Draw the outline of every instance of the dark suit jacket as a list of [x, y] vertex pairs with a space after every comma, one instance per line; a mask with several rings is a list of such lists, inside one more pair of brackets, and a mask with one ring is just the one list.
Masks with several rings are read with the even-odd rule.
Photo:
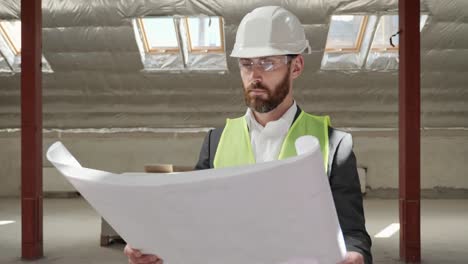
[[[360, 184], [357, 169], [355, 156], [352, 150], [352, 139], [351, 134], [329, 127], [329, 150], [328, 175], [332, 193], [340, 224], [348, 251], [355, 251], [361, 253], [364, 257], [366, 263], [372, 263], [371, 246], [371, 240], [365, 228], [365, 221], [363, 209], [362, 195], [360, 189]], [[205, 138], [200, 154], [198, 163], [194, 169], [206, 169], [213, 168], [213, 162], [221, 135], [224, 128], [210, 130]], [[294, 120], [294, 122], [302, 110], [298, 107]]]

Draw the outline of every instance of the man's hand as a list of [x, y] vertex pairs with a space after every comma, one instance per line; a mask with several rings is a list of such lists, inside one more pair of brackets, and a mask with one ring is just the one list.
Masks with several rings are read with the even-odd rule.
[[344, 260], [338, 264], [364, 264], [364, 258], [361, 253], [355, 252], [347, 252], [347, 254], [345, 256], [345, 260]]
[[156, 255], [143, 254], [138, 250], [133, 248], [127, 244], [124, 249], [124, 253], [128, 258], [129, 264], [163, 264], [163, 262], [162, 258]]

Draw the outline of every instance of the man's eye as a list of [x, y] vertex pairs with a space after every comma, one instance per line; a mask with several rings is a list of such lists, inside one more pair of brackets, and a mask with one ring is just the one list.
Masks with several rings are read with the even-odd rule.
[[263, 65], [274, 65], [275, 63], [275, 62], [270, 60], [267, 60], [259, 62]]
[[259, 62], [263, 65], [273, 65], [274, 63], [274, 61], [269, 60], [266, 60]]
[[273, 68], [274, 67], [274, 63], [270, 61], [265, 61], [261, 63], [263, 64], [262, 65], [265, 70], [268, 70]]

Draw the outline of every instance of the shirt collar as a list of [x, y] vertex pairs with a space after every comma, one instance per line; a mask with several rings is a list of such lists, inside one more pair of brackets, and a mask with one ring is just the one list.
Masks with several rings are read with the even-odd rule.
[[[297, 105], [295, 101], [293, 101], [293, 103], [289, 109], [277, 120], [275, 121], [270, 121], [272, 122], [276, 122], [280, 120], [286, 124], [287, 124], [288, 130], [289, 128], [293, 122], [297, 111]], [[254, 114], [250, 108], [247, 108], [247, 110], [245, 116], [247, 123], [248, 128], [252, 130], [252, 126], [256, 127], [257, 128], [264, 128], [255, 118]]]

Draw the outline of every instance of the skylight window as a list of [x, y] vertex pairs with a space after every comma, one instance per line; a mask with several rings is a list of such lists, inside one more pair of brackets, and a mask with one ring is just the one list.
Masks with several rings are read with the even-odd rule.
[[0, 24], [0, 32], [10, 48], [14, 54], [15, 55], [19, 55], [21, 52], [21, 22], [17, 20], [13, 21], [1, 21]]
[[[12, 73], [21, 72], [21, 48], [22, 44], [21, 35], [21, 20], [5, 20], [0, 22], [0, 51], [2, 59], [0, 63], [0, 72], [7, 72]], [[42, 71], [49, 73], [53, 72], [47, 60], [42, 55]]]
[[[380, 18], [375, 34], [371, 49], [373, 51], [397, 51], [399, 43], [399, 35], [393, 36], [392, 41], [395, 47], [390, 45], [390, 37], [399, 31], [399, 19], [398, 15], [385, 15]], [[420, 21], [420, 31], [423, 28], [427, 19], [427, 15], [422, 15]]]
[[428, 18], [428, 15], [421, 15], [420, 20], [420, 30], [421, 32], [424, 27]]
[[145, 47], [146, 52], [151, 53], [179, 52], [179, 44], [177, 38], [177, 34], [175, 25], [173, 17], [151, 17], [149, 18], [142, 18], [138, 19], [139, 24], [142, 34], [143, 38], [143, 42]]
[[397, 35], [391, 39], [395, 47], [390, 46], [390, 37], [398, 31], [399, 27], [399, 19], [397, 15], [387, 15], [381, 17], [377, 27], [371, 49], [374, 50], [398, 50], [399, 36]]
[[224, 52], [224, 39], [222, 27], [222, 19], [219, 17], [188, 17], [186, 18], [189, 47], [190, 52], [207, 52], [211, 51], [218, 52]]
[[326, 52], [357, 52], [360, 50], [368, 18], [366, 16], [358, 15], [338, 15], [332, 16], [326, 47]]
[[224, 22], [222, 17], [201, 15], [199, 16], [147, 17], [137, 18], [132, 21], [134, 27], [137, 44], [145, 71], [158, 72], [156, 71], [174, 72], [189, 71], [225, 73], [227, 70], [227, 61], [225, 52], [224, 37]]
[[[372, 71], [392, 71], [398, 69], [398, 52], [399, 37], [397, 33], [399, 30], [399, 19], [397, 14], [391, 15], [335, 15], [331, 17], [328, 36], [324, 54], [322, 59], [321, 66], [321, 70], [360, 70], [364, 69]], [[421, 15], [420, 22], [420, 30], [422, 30], [429, 16], [425, 15]], [[392, 43], [389, 42], [391, 37]]]

